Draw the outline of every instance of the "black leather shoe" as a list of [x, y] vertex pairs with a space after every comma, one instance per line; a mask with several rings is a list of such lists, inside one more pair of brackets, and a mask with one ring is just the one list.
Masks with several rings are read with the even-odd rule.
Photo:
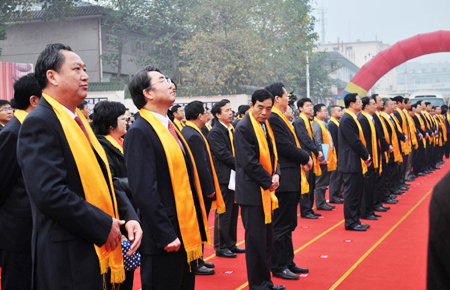
[[347, 230], [358, 231], [366, 231], [367, 229], [367, 228], [363, 226], [358, 224], [358, 225], [352, 227], [348, 227], [344, 228]]
[[286, 288], [285, 286], [281, 285], [272, 285], [274, 286], [270, 287], [270, 290], [285, 290]]
[[382, 217], [382, 215], [374, 213], [373, 216], [378, 217]]
[[330, 211], [334, 208], [326, 204], [325, 204], [321, 206], [317, 206], [316, 209], [319, 210], [321, 210]]
[[390, 207], [382, 205], [381, 207], [387, 210], [392, 209]]
[[212, 263], [211, 263], [203, 261], [203, 265], [208, 268], [213, 268], [216, 266]]
[[298, 280], [299, 278], [299, 276], [293, 273], [288, 269], [286, 269], [281, 272], [273, 272], [272, 275], [274, 277], [289, 280]]
[[312, 212], [313, 215], [318, 216], [316, 217], [322, 216], [320, 213]]
[[408, 178], [404, 180], [410, 182], [414, 181], [414, 179], [411, 175], [409, 178]]
[[378, 220], [378, 218], [373, 215], [371, 215], [369, 216], [361, 217], [361, 219], [372, 220]]
[[237, 247], [235, 247], [229, 250], [232, 252], [237, 254], [238, 253], [245, 253], [245, 249], [241, 248], [240, 248], [236, 246]]
[[302, 274], [309, 273], [309, 269], [305, 268], [300, 268], [300, 267], [296, 265], [294, 266], [288, 267], [291, 272], [298, 274]]
[[392, 200], [397, 199], [397, 196], [392, 194], [391, 194], [390, 197], [390, 199], [394, 199]]
[[225, 250], [216, 251], [216, 256], [220, 257], [229, 258], [236, 258], [237, 256], [236, 254], [227, 249]]
[[318, 219], [318, 216], [317, 216], [313, 214], [309, 214], [301, 218], [314, 219]]
[[403, 195], [404, 193], [405, 192], [399, 190], [392, 193], [395, 195]]
[[343, 204], [343, 200], [336, 198], [334, 199], [330, 199], [329, 203], [336, 204]]
[[416, 180], [418, 176], [414, 174], [413, 174], [409, 177], [415, 180], [415, 178]]
[[383, 212], [388, 212], [386, 211], [388, 210], [383, 207], [376, 207], [375, 206], [374, 211]]
[[367, 228], [366, 229], [370, 228], [370, 225], [368, 224], [361, 224], [363, 223], [359, 224], [363, 227]]
[[195, 272], [195, 275], [213, 275], [215, 272], [215, 270], [210, 268], [204, 267], [206, 266], [200, 266], [202, 267], [198, 267]]
[[417, 174], [419, 175], [417, 176], [425, 176], [426, 174], [427, 173], [421, 172]]
[[396, 204], [397, 202], [397, 201], [390, 199], [386, 199], [388, 200], [383, 200], [382, 203], [391, 204]]
[[408, 187], [404, 185], [400, 186], [399, 186], [398, 190], [399, 188], [399, 191], [405, 191], [409, 190], [409, 187]]

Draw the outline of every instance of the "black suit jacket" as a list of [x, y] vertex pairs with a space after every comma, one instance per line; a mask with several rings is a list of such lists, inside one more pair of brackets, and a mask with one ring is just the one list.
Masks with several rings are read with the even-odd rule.
[[[183, 244], [179, 226], [171, 178], [164, 149], [162, 144], [157, 134], [151, 125], [143, 118], [139, 117], [127, 133], [124, 143], [124, 152], [130, 188], [135, 201], [141, 214], [142, 229], [145, 233], [141, 245], [140, 251], [145, 254], [150, 255], [166, 255], [171, 254], [163, 250], [165, 246], [172, 242], [178, 237]], [[200, 230], [202, 234], [202, 238], [206, 239], [203, 222], [202, 214], [195, 184], [192, 162], [188, 155], [184, 155], [187, 167]], [[188, 149], [183, 144], [186, 153]]]
[[344, 113], [340, 121], [339, 132], [339, 145], [340, 147], [338, 159], [341, 162], [338, 162], [338, 170], [343, 173], [362, 173], [361, 158], [367, 161], [369, 153], [359, 137], [359, 130], [355, 121], [351, 115]]
[[[358, 118], [357, 118], [360, 123], [361, 127], [362, 128], [366, 143], [366, 148], [369, 154], [371, 154], [371, 158], [373, 158], [372, 151], [373, 147], [372, 146], [372, 137], [371, 130], [369, 122], [365, 116], [361, 114], [359, 114]], [[368, 166], [368, 171], [372, 171], [374, 170], [374, 166], [373, 161], [369, 167]], [[380, 149], [378, 145], [378, 140], [377, 143], [377, 151], [379, 156]], [[377, 132], [375, 132], [376, 134], [377, 136]]]
[[339, 152], [339, 142], [338, 131], [339, 127], [334, 123], [335, 122], [329, 121], [327, 125], [327, 128], [330, 133], [333, 140], [333, 143], [336, 149], [336, 153], [338, 156]]
[[16, 149], [19, 132], [21, 124], [14, 116], [0, 133], [0, 171], [0, 231], [2, 235], [0, 239], [0, 249], [11, 252], [24, 253], [31, 253], [32, 216], [30, 202], [26, 190], [22, 174], [17, 159]]
[[301, 173], [301, 165], [305, 165], [309, 160], [309, 154], [304, 150], [297, 147], [294, 135], [282, 119], [276, 114], [272, 113], [269, 117], [268, 120], [273, 131], [275, 139], [280, 167], [280, 171], [282, 172], [282, 178], [280, 178], [280, 185], [276, 191], [278, 192], [289, 192], [300, 191]]
[[208, 137], [209, 133], [209, 131], [206, 125], [204, 126], [200, 129], [202, 133], [205, 137], [206, 138]]
[[[270, 173], [265, 170], [259, 161], [259, 147], [256, 135], [253, 128], [249, 115], [248, 114], [242, 119], [241, 119], [236, 129], [235, 137], [236, 163], [236, 186], [235, 199], [238, 204], [253, 206], [262, 206], [261, 186], [266, 191], [272, 184], [272, 175], [281, 173], [278, 165], [276, 172]], [[273, 145], [269, 138], [267, 138], [272, 162], [272, 166], [274, 161], [273, 149]]]
[[204, 140], [200, 133], [193, 128], [189, 126], [185, 126], [181, 132], [183, 136], [188, 144], [191, 150], [195, 162], [201, 185], [202, 193], [204, 198], [207, 198], [207, 196], [215, 192], [213, 172], [212, 173], [210, 160], [206, 145]]
[[419, 119], [419, 118], [421, 118], [416, 115], [415, 115], [411, 118], [413, 118], [415, 125], [417, 133], [418, 131], [421, 135], [422, 133], [422, 135], [424, 139], [427, 132], [426, 128], [427, 128], [425, 124], [425, 130], [426, 131], [422, 130]]
[[209, 143], [211, 152], [213, 156], [213, 160], [218, 180], [220, 184], [228, 184], [229, 182], [231, 170], [235, 170], [235, 158], [232, 153], [231, 141], [229, 135], [228, 130], [223, 124], [216, 120], [213, 127], [210, 131], [207, 139]]
[[[296, 133], [302, 149], [306, 150], [310, 156], [312, 151], [316, 156], [317, 156], [322, 149], [317, 146], [313, 138], [310, 137], [303, 119], [299, 117], [294, 123], [295, 131]], [[311, 126], [311, 131], [312, 129], [312, 123]]]
[[375, 113], [373, 116], [375, 123], [375, 127], [377, 131], [377, 135], [381, 148], [381, 153], [380, 151], [379, 153], [382, 155], [382, 159], [386, 159], [385, 154], [381, 154], [382, 151], [383, 152], [385, 152], [389, 150], [389, 148], [390, 144], [387, 141], [384, 134], [383, 126], [380, 119], [379, 120], [379, 116]]
[[[28, 115], [21, 127], [17, 150], [18, 161], [21, 168], [30, 200], [33, 218], [32, 250], [33, 264], [33, 284], [36, 289], [100, 289], [103, 284], [103, 278], [100, 274], [99, 261], [93, 245], [102, 246], [106, 242], [112, 226], [112, 217], [93, 205], [85, 201], [85, 196], [74, 158], [60, 123], [54, 111], [45, 99], [41, 98], [40, 103], [36, 109]], [[130, 203], [123, 199], [117, 198], [120, 219], [127, 221], [138, 219]], [[106, 166], [98, 157], [97, 159], [105, 177], [107, 173]]]

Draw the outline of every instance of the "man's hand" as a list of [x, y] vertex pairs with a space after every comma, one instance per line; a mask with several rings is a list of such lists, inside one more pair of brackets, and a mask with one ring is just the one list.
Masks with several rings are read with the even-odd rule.
[[423, 136], [420, 132], [419, 135], [419, 142], [423, 137]]
[[134, 220], [130, 220], [125, 224], [125, 228], [127, 231], [129, 240], [132, 244], [129, 251], [127, 252], [127, 256], [129, 256], [136, 252], [140, 245], [142, 240], [143, 232], [140, 225], [138, 221]]
[[389, 150], [387, 151], [389, 154], [393, 152], [394, 150], [392, 145], [389, 145]]
[[215, 193], [214, 191], [212, 194], [206, 196], [209, 198], [210, 198], [214, 197]]
[[311, 170], [313, 166], [313, 162], [311, 157], [309, 157], [308, 163], [304, 165], [302, 165], [302, 167], [306, 172], [310, 170], [310, 168]]
[[271, 191], [275, 191], [279, 186], [279, 176], [280, 175], [276, 174], [272, 177], [272, 184], [269, 189]]
[[408, 138], [405, 134], [405, 143], [408, 139]]
[[430, 137], [429, 136], [428, 132], [427, 134], [426, 132], [426, 138]]
[[323, 154], [322, 151], [319, 151], [319, 153], [317, 157], [318, 159], [319, 160], [323, 158]]
[[112, 218], [112, 226], [107, 240], [105, 244], [106, 251], [114, 250], [121, 242], [121, 238], [120, 225], [126, 224], [124, 220], [118, 220], [114, 218]]
[[181, 243], [179, 239], [180, 238], [176, 238], [174, 241], [164, 247], [164, 250], [168, 252], [178, 251], [181, 245]]
[[368, 159], [363, 162], [366, 164], [367, 168], [368, 167], [370, 166], [372, 162], [371, 159], [370, 155], [369, 153]]
[[319, 161], [320, 166], [321, 165], [323, 165], [327, 164], [327, 160], [323, 159], [325, 160]]

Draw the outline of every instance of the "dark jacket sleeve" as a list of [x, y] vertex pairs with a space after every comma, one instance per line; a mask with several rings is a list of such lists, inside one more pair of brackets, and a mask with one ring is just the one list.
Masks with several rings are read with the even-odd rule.
[[358, 156], [364, 160], [368, 160], [368, 154], [369, 154], [366, 148], [359, 137], [359, 130], [356, 123], [355, 122], [352, 118], [347, 118], [345, 121], [341, 119], [340, 130], [342, 130], [342, 135], [347, 141], [349, 145], [358, 155]]
[[0, 164], [3, 166], [0, 166], [0, 208], [8, 198], [17, 179], [20, 175], [20, 168], [17, 163], [17, 157], [16, 150], [18, 137], [16, 133], [8, 130], [2, 130], [0, 134]]
[[29, 115], [21, 127], [18, 144], [17, 153], [29, 194], [34, 201], [40, 212], [57, 222], [64, 227], [98, 246], [102, 246], [106, 242], [112, 227], [112, 217], [97, 207], [87, 202], [68, 187], [67, 175], [76, 173], [67, 171], [65, 160], [61, 147], [60, 140], [53, 124], [42, 118]]
[[221, 133], [217, 130], [212, 130], [209, 132], [208, 139], [212, 155], [213, 154], [219, 160], [226, 165], [234, 170], [236, 169], [235, 166], [235, 158], [232, 153], [228, 148], [226, 144], [227, 141], [228, 143], [228, 139], [224, 139]]
[[421, 134], [422, 134], [423, 137], [425, 137], [426, 133], [427, 132], [423, 131], [420, 125], [420, 122], [417, 116], [413, 116], [414, 124], [415, 122], [416, 131]]
[[382, 151], [385, 152], [389, 150], [389, 148], [390, 144], [387, 141], [385, 137], [383, 128], [381, 122], [381, 121], [378, 116], [378, 115], [375, 114], [374, 117], [375, 122], [375, 126], [377, 133], [377, 137], [380, 142], [381, 148]]
[[327, 125], [328, 130], [330, 133], [332, 140], [333, 138], [333, 143], [336, 149], [336, 153], [339, 154], [339, 143], [338, 132], [338, 128], [335, 123], [334, 123], [331, 121], [329, 121]]
[[283, 122], [279, 117], [275, 118], [272, 117], [268, 119], [269, 122], [274, 134], [278, 154], [290, 159], [303, 165], [307, 164], [309, 160], [309, 154], [304, 150], [297, 147], [297, 144], [292, 142], [288, 136], [289, 132], [286, 131], [285, 126], [286, 126]]
[[309, 135], [309, 134], [305, 126], [303, 119], [299, 118], [295, 121], [294, 125], [295, 127], [295, 131], [299, 140], [301, 139], [303, 144], [311, 151], [317, 156], [319, 154], [319, 150], [314, 142]]

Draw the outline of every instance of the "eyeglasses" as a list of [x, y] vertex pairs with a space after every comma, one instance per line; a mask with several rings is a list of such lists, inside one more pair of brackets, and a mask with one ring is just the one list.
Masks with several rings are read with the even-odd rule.
[[0, 109], [0, 111], [6, 112], [9, 111], [13, 111], [13, 108], [2, 108], [4, 109]]
[[165, 78], [160, 81], [156, 82], [145, 89], [146, 90], [150, 90], [152, 86], [159, 83], [163, 83], [167, 85], [172, 84], [172, 82], [170, 78]]

